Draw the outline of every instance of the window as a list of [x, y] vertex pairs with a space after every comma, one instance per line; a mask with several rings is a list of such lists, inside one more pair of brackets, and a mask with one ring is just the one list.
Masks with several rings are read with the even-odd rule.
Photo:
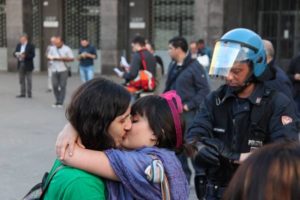
[[80, 40], [81, 37], [87, 37], [92, 45], [99, 49], [100, 47], [100, 0], [65, 0], [64, 5], [64, 22], [65, 26], [64, 27], [65, 43], [72, 48], [79, 48]]
[[152, 21], [153, 19], [152, 25], [153, 37], [156, 49], [167, 49], [168, 41], [175, 36], [180, 35], [184, 37], [188, 40], [193, 36], [194, 10], [194, 0], [152, 0]]

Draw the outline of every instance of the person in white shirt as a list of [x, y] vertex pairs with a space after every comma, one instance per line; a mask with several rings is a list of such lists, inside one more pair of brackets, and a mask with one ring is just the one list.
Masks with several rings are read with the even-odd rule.
[[68, 74], [68, 68], [67, 63], [70, 62], [74, 61], [74, 56], [71, 49], [66, 45], [63, 42], [62, 38], [59, 36], [57, 36], [54, 41], [55, 46], [50, 47], [47, 57], [49, 61], [52, 61], [51, 67], [52, 75], [52, 80], [53, 90], [56, 101], [52, 106], [61, 108], [63, 105], [65, 97]]
[[[48, 73], [47, 88], [47, 92], [52, 92], [53, 87], [52, 86], [52, 74], [51, 65], [53, 62], [52, 60], [48, 60]], [[50, 39], [50, 43], [47, 48], [46, 51], [46, 59], [48, 56], [48, 54], [51, 48], [51, 47], [55, 47], [55, 41], [56, 37], [54, 36], [53, 35]]]

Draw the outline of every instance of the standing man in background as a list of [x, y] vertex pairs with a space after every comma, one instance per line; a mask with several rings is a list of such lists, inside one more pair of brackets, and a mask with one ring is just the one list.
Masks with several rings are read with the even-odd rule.
[[80, 63], [80, 76], [81, 80], [83, 83], [92, 79], [93, 79], [94, 75], [94, 59], [98, 58], [97, 57], [96, 48], [90, 44], [88, 39], [86, 38], [82, 38], [80, 42], [79, 57], [78, 56]]
[[293, 100], [293, 95], [292, 91], [293, 87], [292, 84], [287, 75], [280, 67], [276, 65], [274, 58], [275, 53], [274, 48], [271, 42], [267, 40], [263, 40], [265, 50], [266, 54], [267, 62], [268, 67], [274, 70], [275, 76], [276, 77], [272, 80], [269, 80], [265, 82], [265, 85], [273, 89], [283, 93], [292, 100]]
[[35, 49], [34, 45], [30, 44], [28, 40], [28, 36], [27, 34], [23, 34], [20, 38], [15, 50], [14, 55], [18, 60], [18, 67], [19, 75], [20, 91], [20, 95], [16, 96], [18, 98], [25, 98], [25, 94], [27, 93], [27, 98], [32, 98], [32, 72], [34, 68], [33, 60], [35, 56]]
[[61, 37], [57, 36], [55, 40], [55, 47], [50, 50], [47, 56], [48, 60], [53, 62], [52, 63], [51, 67], [52, 75], [52, 81], [54, 94], [56, 101], [52, 106], [52, 107], [56, 107], [61, 108], [63, 107], [64, 99], [65, 99], [66, 89], [68, 74], [68, 67], [66, 63], [74, 61], [74, 58], [72, 50], [66, 45], [64, 43]]

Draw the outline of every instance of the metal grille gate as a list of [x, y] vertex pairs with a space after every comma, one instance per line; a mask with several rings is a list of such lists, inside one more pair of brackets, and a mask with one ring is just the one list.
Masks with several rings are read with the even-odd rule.
[[152, 5], [152, 28], [153, 38], [157, 49], [167, 49], [167, 41], [173, 37], [180, 35], [184, 37], [189, 40], [193, 37], [194, 11], [194, 0], [153, 0]]
[[0, 47], [5, 47], [7, 46], [6, 29], [6, 12], [5, 8], [6, 2], [5, 0], [0, 0]]
[[264, 0], [259, 2], [258, 12], [259, 16], [259, 32], [263, 38], [270, 40], [273, 44], [277, 53], [276, 54], [276, 58], [281, 60], [284, 59], [290, 59], [299, 52], [300, 44], [300, 0]]
[[32, 0], [32, 42], [36, 47], [40, 47], [41, 43], [41, 13], [40, 0]]
[[66, 44], [73, 48], [78, 48], [80, 43], [80, 37], [87, 37], [92, 45], [93, 44], [96, 48], [100, 49], [100, 22], [101, 24], [100, 17], [100, 0], [64, 0], [64, 32], [65, 40]]

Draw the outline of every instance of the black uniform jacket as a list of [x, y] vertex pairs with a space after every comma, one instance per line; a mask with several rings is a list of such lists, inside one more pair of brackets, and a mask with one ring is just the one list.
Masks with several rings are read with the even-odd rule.
[[[204, 137], [213, 138], [211, 137], [218, 138], [224, 142], [233, 152], [242, 153], [249, 152], [253, 145], [256, 145], [259, 141], [265, 144], [282, 140], [297, 140], [298, 138], [296, 109], [294, 103], [290, 99], [280, 92], [272, 91], [272, 95], [266, 96], [266, 91], [271, 91], [261, 83], [257, 84], [253, 93], [248, 98], [242, 99], [237, 97], [230, 89], [227, 85], [221, 86], [218, 90], [211, 93], [207, 96], [201, 106], [199, 111], [194, 120], [193, 124], [188, 131], [187, 141], [191, 142], [195, 140], [199, 140]], [[236, 167], [225, 162], [224, 165], [217, 168], [208, 168], [208, 178], [219, 184], [226, 186], [234, 172]], [[265, 127], [264, 133], [257, 133], [252, 126], [251, 111], [254, 107], [261, 103], [263, 98], [270, 98], [270, 107], [262, 106], [258, 109], [256, 109], [256, 116], [267, 116], [261, 124]]]

